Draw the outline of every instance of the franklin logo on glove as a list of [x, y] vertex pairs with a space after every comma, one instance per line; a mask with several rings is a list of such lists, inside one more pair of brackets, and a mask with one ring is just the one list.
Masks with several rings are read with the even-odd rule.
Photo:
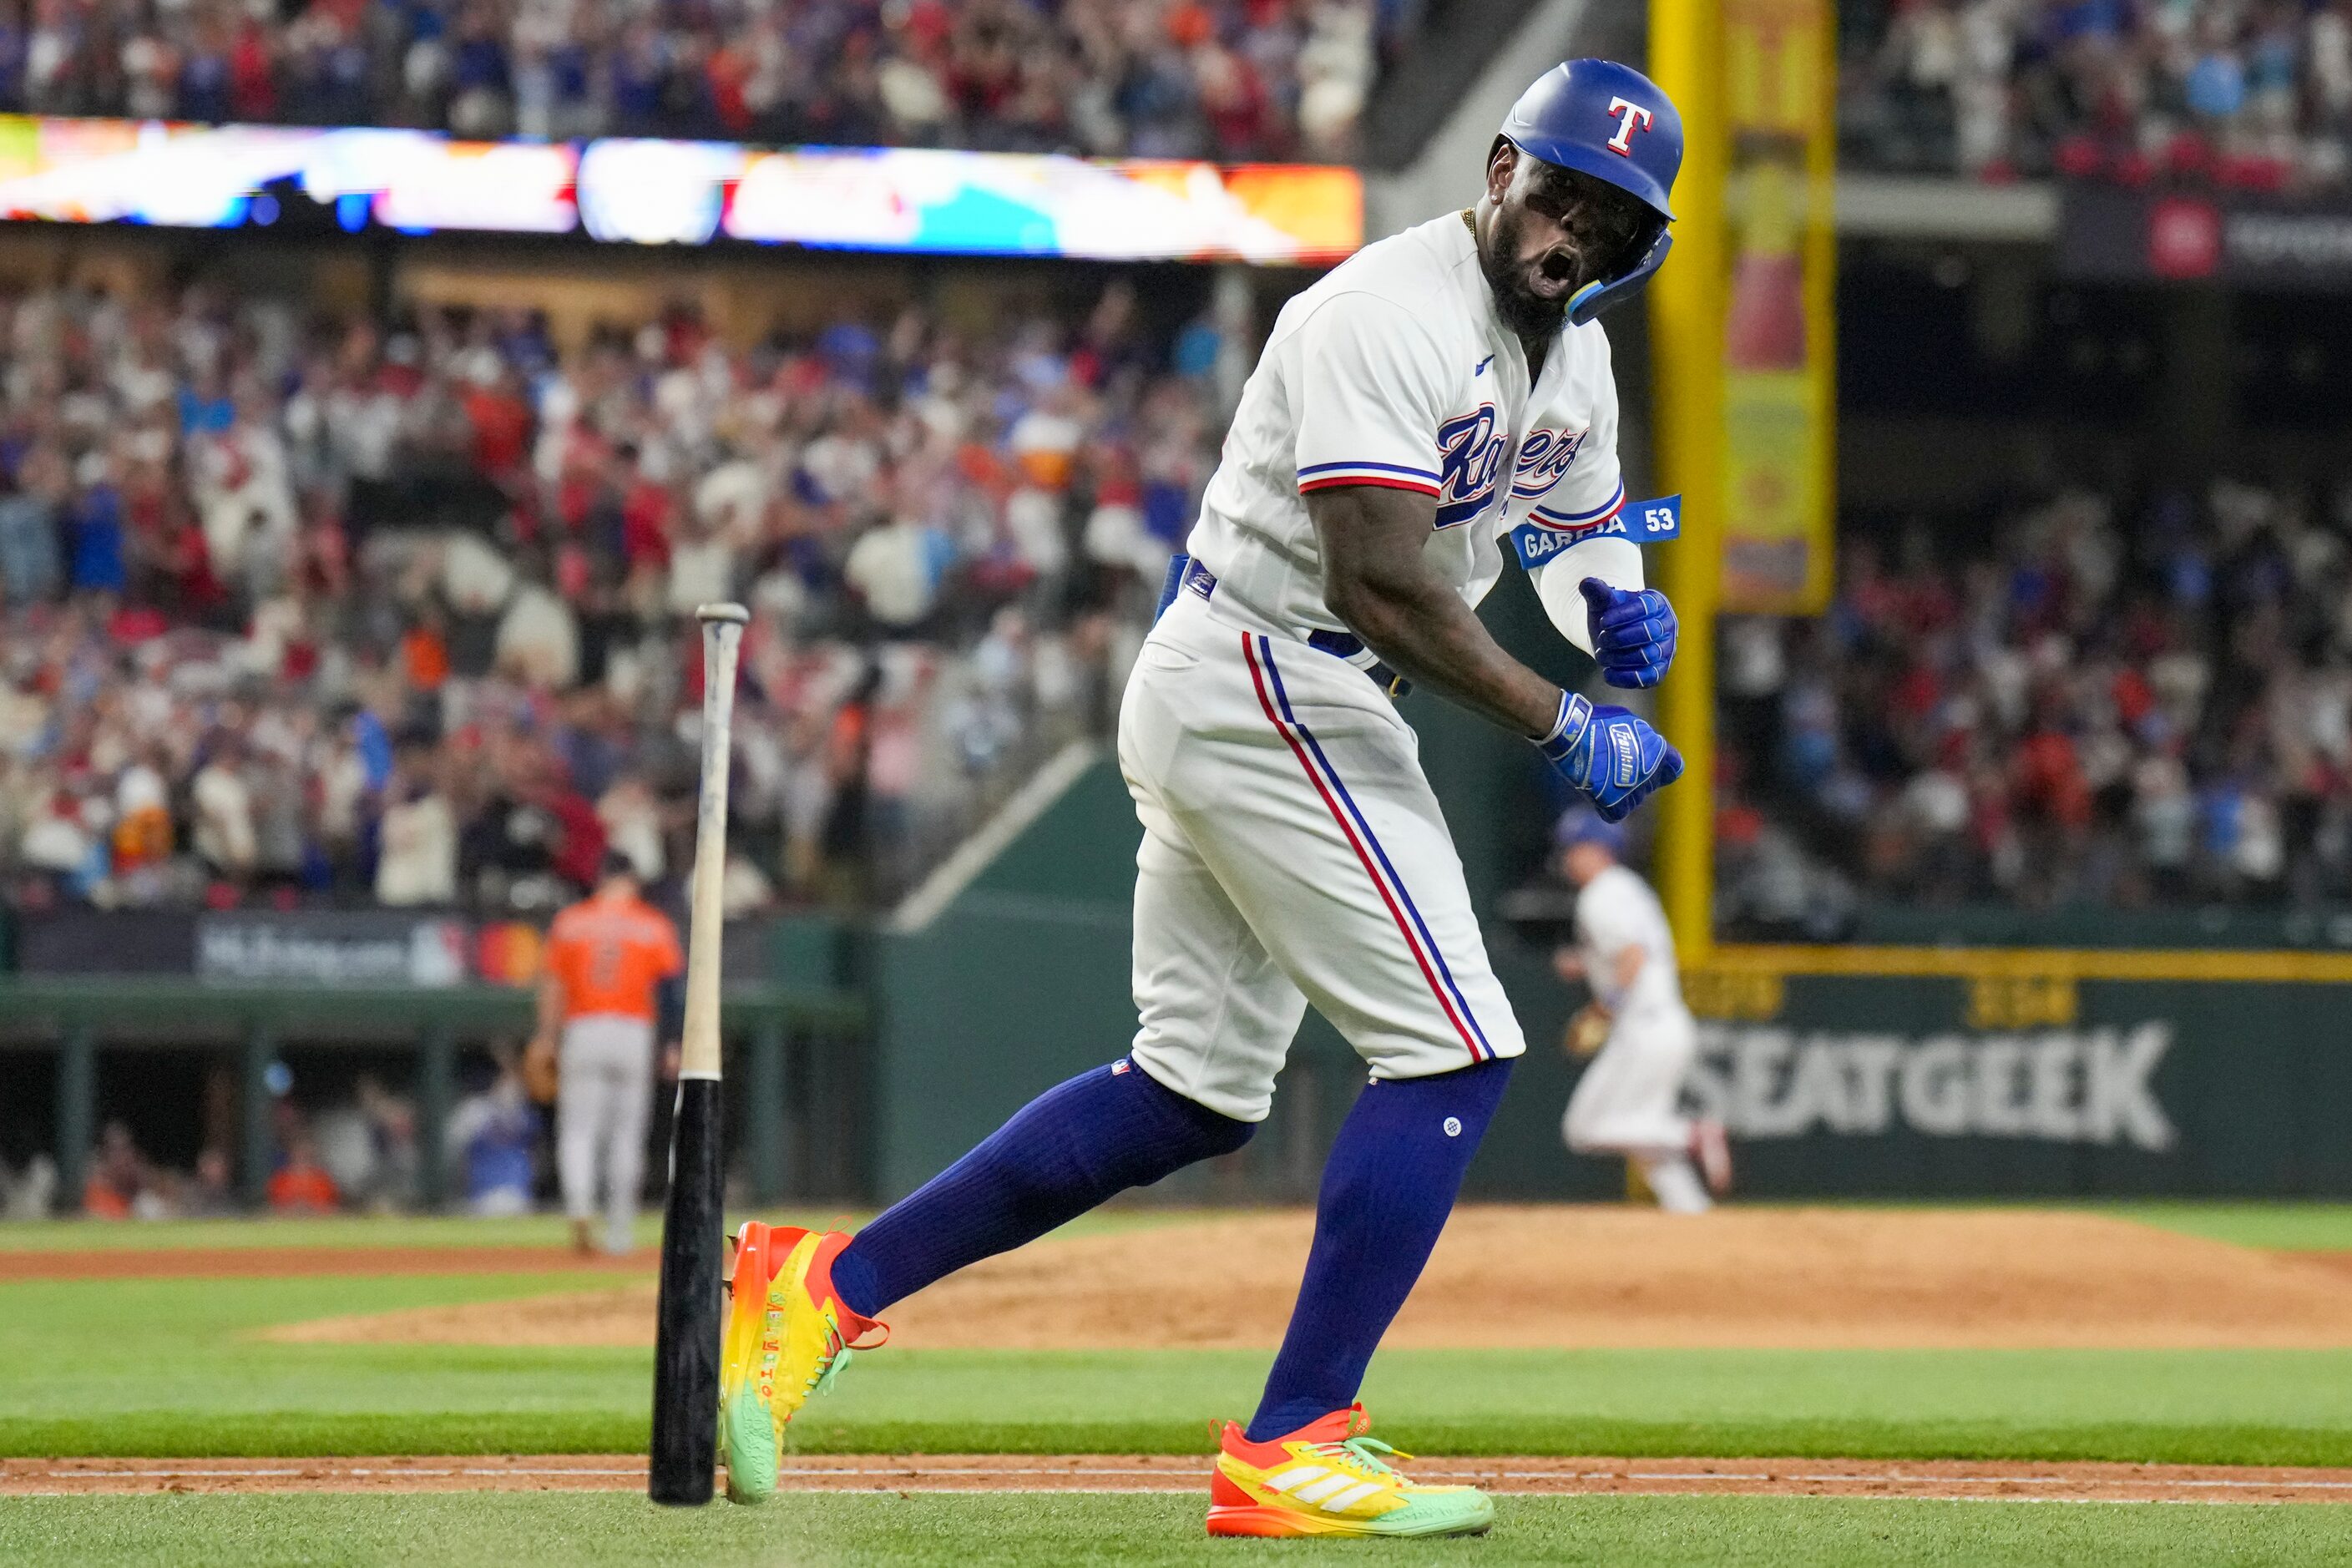
[[1563, 691], [1559, 718], [1551, 731], [1533, 742], [1569, 783], [1588, 797], [1603, 821], [1621, 821], [1652, 794], [1680, 777], [1685, 766], [1680, 753], [1648, 723], [1620, 706], [1595, 707], [1579, 694]]

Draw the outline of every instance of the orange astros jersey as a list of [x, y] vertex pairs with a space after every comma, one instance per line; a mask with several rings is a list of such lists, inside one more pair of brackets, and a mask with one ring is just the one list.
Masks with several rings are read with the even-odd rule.
[[567, 908], [558, 915], [549, 933], [545, 961], [548, 970], [562, 985], [565, 1020], [585, 1016], [625, 1016], [653, 1021], [656, 1017], [657, 983], [679, 973], [684, 964], [675, 926], [666, 915], [636, 897], [594, 897]]

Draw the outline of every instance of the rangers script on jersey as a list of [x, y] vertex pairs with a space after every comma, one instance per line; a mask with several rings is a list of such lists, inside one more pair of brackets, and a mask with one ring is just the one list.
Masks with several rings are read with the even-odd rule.
[[1326, 607], [1319, 550], [1303, 496], [1321, 489], [1366, 484], [1413, 490], [1435, 499], [1435, 529], [1424, 554], [1435, 574], [1475, 606], [1499, 578], [1506, 536], [1526, 524], [1562, 548], [1535, 569], [1569, 590], [1543, 594], [1561, 630], [1588, 652], [1591, 644], [1573, 582], [1591, 574], [1623, 588], [1643, 586], [1640, 551], [1623, 536], [1624, 489], [1616, 450], [1618, 407], [1608, 341], [1600, 325], [1563, 326], [1532, 388], [1521, 343], [1496, 313], [1466, 215], [1455, 212], [1369, 246], [1285, 306], [1244, 393], [1187, 548], [1216, 577], [1215, 615], [1236, 627], [1291, 637], [1346, 630]]

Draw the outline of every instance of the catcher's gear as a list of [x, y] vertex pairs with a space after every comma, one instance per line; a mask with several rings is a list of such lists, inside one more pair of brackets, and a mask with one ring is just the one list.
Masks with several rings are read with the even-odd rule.
[[1579, 585], [1588, 607], [1594, 655], [1604, 682], [1622, 689], [1647, 689], [1656, 686], [1670, 666], [1677, 645], [1678, 623], [1666, 596], [1653, 589], [1626, 590], [1613, 586], [1597, 577], [1585, 577]]
[[1670, 99], [1643, 74], [1612, 60], [1580, 58], [1563, 63], [1525, 90], [1506, 119], [1499, 132], [1523, 153], [1552, 164], [1576, 171], [1626, 191], [1649, 209], [1647, 225], [1627, 250], [1627, 258], [1612, 274], [1580, 288], [1570, 300], [1569, 320], [1580, 325], [1630, 297], [1661, 267], [1672, 245], [1670, 192], [1683, 158], [1684, 136], [1679, 114]]
[[1606, 1043], [1613, 1024], [1612, 1016], [1596, 1005], [1586, 1005], [1570, 1017], [1564, 1035], [1563, 1047], [1570, 1057], [1576, 1058], [1588, 1058], [1597, 1054]]
[[1620, 706], [1595, 707], [1579, 694], [1563, 692], [1559, 715], [1552, 729], [1534, 743], [1570, 784], [1587, 796], [1596, 813], [1606, 822], [1620, 822], [1654, 792], [1681, 776], [1685, 763], [1679, 753], [1649, 724]]

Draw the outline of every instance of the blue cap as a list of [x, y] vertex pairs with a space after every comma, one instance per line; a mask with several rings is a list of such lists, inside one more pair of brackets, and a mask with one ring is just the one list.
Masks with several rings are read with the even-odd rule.
[[1561, 851], [1580, 844], [1595, 844], [1606, 849], [1613, 856], [1622, 858], [1629, 836], [1623, 824], [1608, 822], [1589, 805], [1578, 805], [1564, 812], [1556, 824], [1552, 835], [1555, 850]]

